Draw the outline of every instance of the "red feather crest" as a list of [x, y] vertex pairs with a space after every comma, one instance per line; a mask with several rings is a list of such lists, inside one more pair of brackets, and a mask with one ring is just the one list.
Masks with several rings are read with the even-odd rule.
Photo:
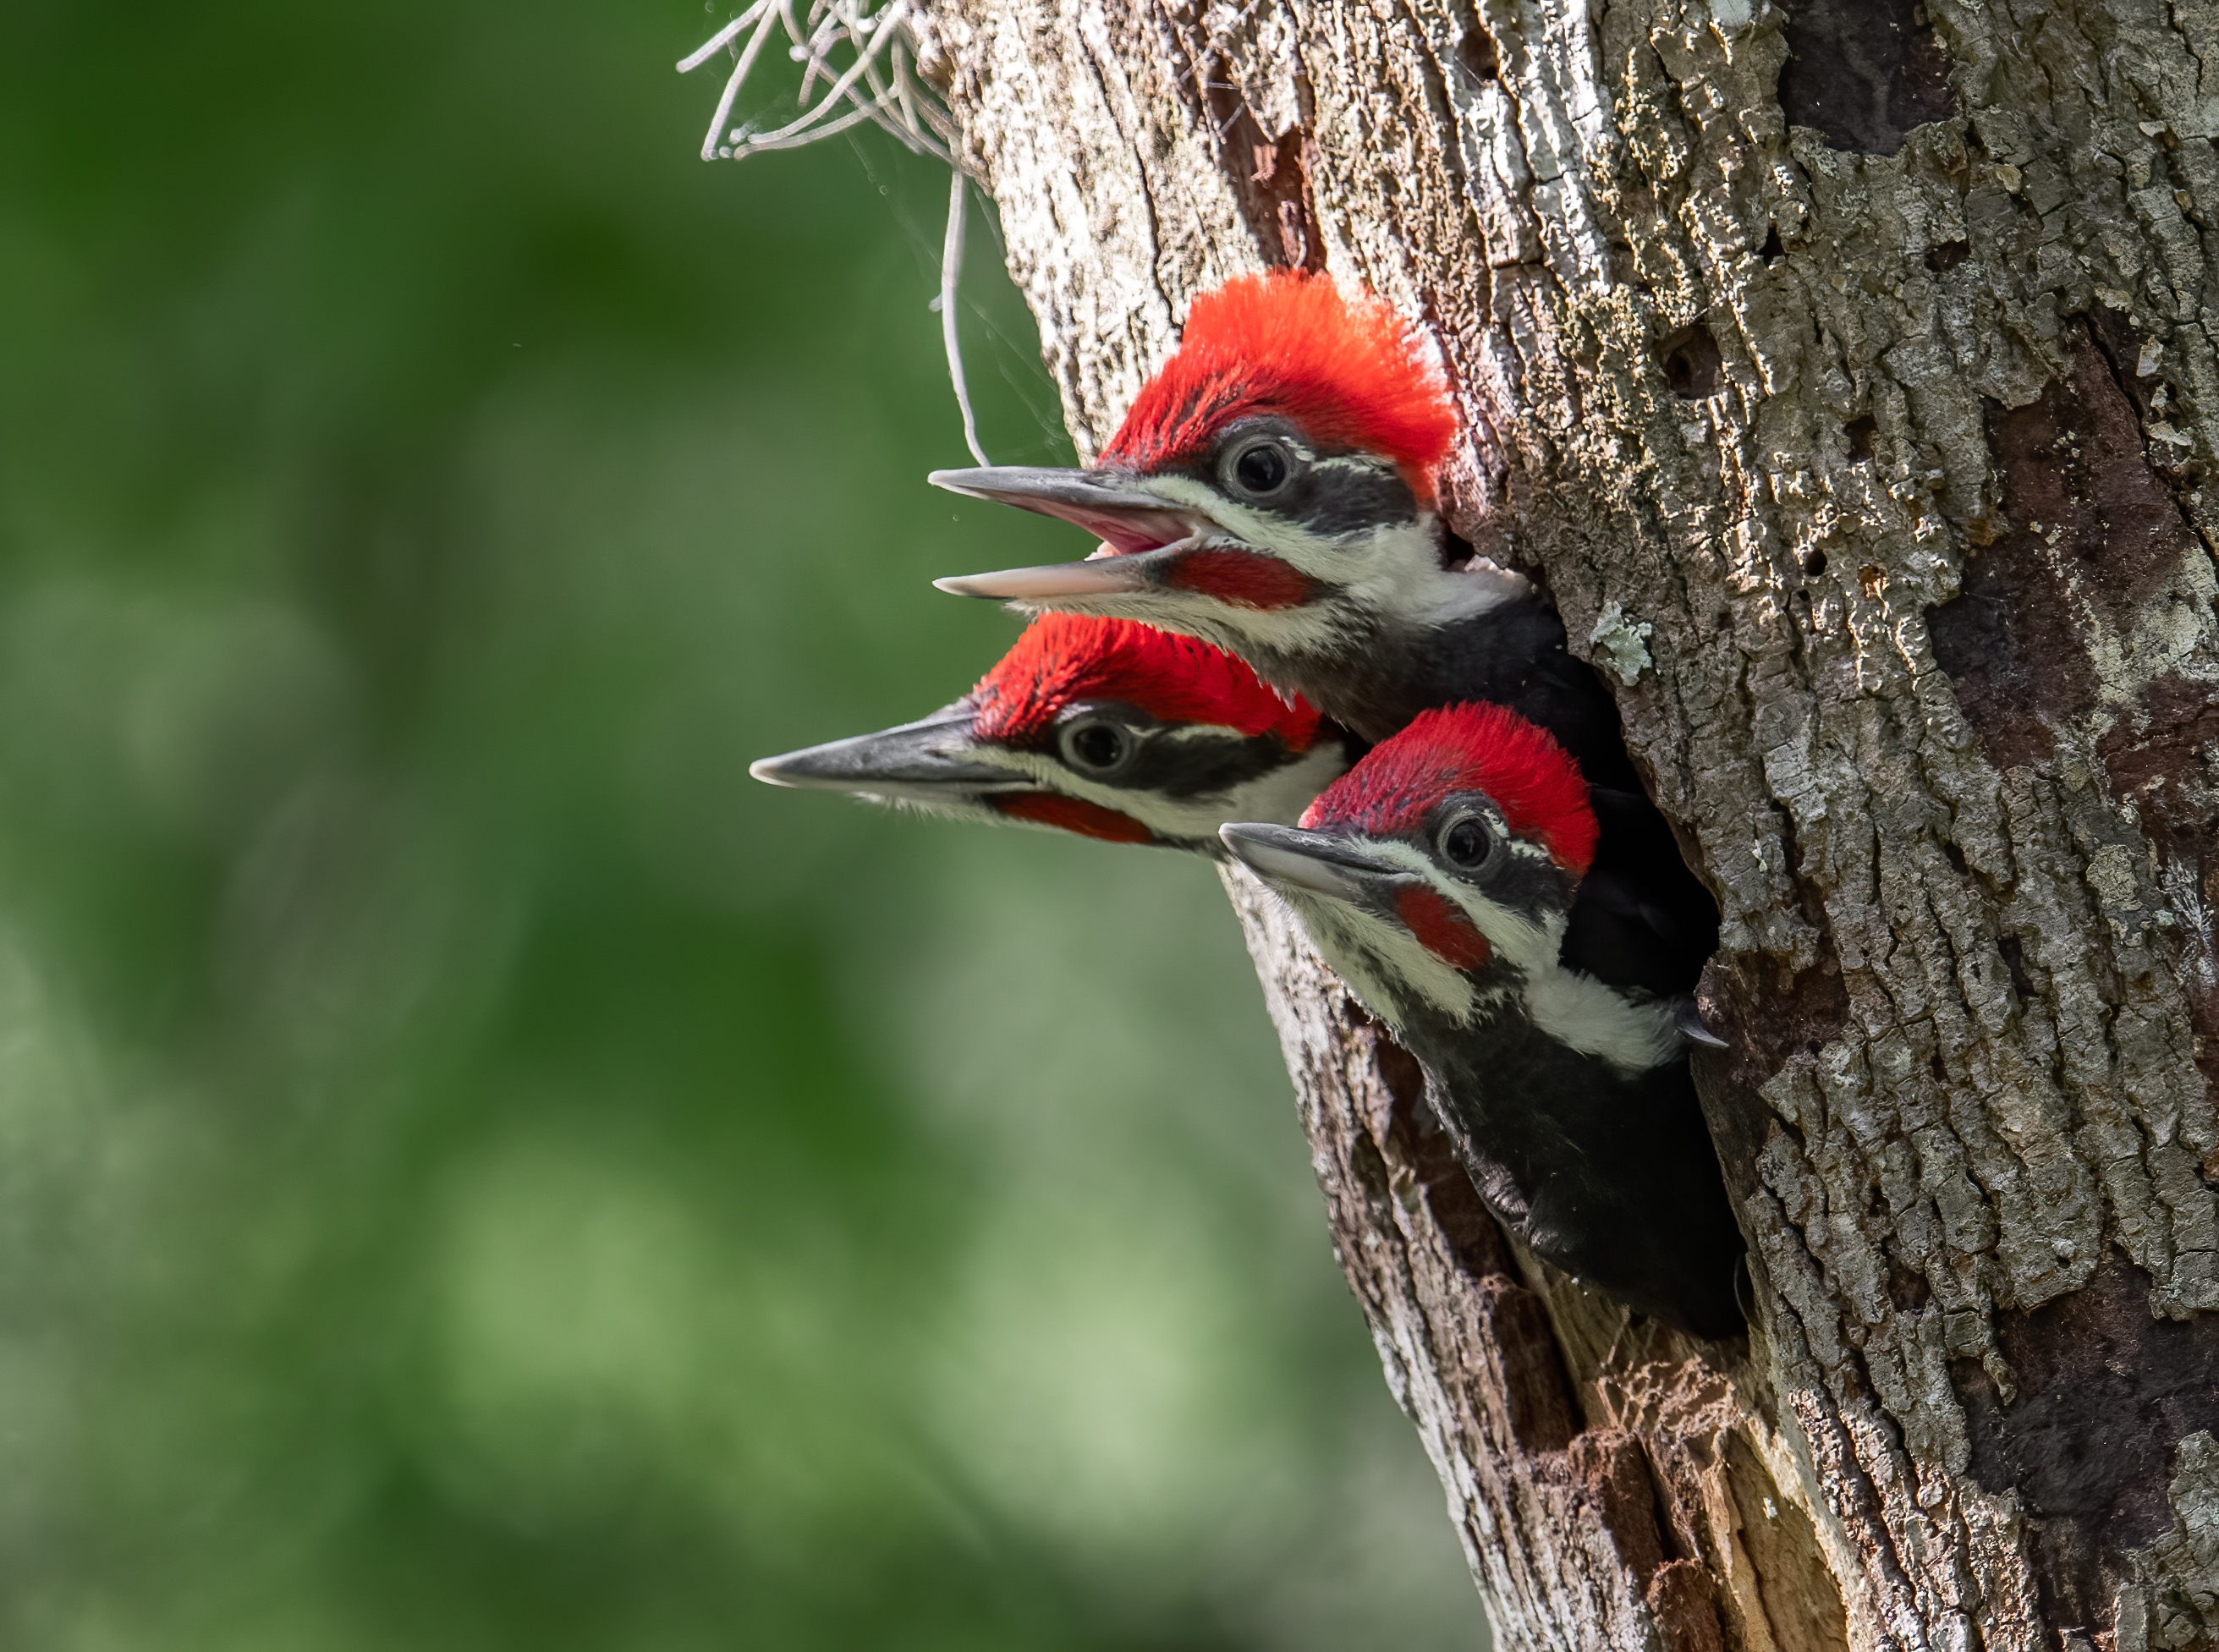
[[1041, 732], [1069, 705], [1094, 699], [1131, 703], [1165, 723], [1228, 726], [1251, 737], [1271, 731], [1296, 753], [1307, 750], [1315, 738], [1321, 714], [1299, 698], [1290, 705], [1261, 681], [1246, 664], [1211, 645], [1125, 620], [1049, 614], [1035, 620], [974, 688], [974, 727], [982, 736], [1015, 743]]
[[1401, 835], [1419, 829], [1430, 810], [1452, 792], [1482, 792], [1499, 807], [1511, 832], [1545, 847], [1557, 864], [1579, 876], [1591, 865], [1599, 829], [1582, 772], [1550, 733], [1499, 705], [1480, 703], [1428, 710], [1372, 751], [1313, 802], [1301, 823], [1308, 829], [1355, 829], [1377, 835]]
[[1393, 460], [1426, 504], [1433, 498], [1433, 473], [1455, 440], [1457, 421], [1446, 385], [1413, 335], [1384, 301], [1373, 295], [1346, 296], [1325, 274], [1281, 271], [1240, 277], [1194, 300], [1178, 349], [1141, 389], [1098, 463], [1151, 471], [1197, 455], [1231, 420], [1259, 413], [1290, 419], [1315, 441], [1370, 450]]

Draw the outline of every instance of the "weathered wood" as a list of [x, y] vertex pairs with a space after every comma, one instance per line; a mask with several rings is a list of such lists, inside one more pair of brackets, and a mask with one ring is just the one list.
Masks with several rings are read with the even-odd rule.
[[2101, 1648], [2219, 1645], [2219, 965], [2213, 960], [2219, 643], [2213, 612], [2219, 320], [2219, 8], [2141, 0], [1824, 0], [1784, 13], [1766, 1], [1273, 0], [1205, 8], [1160, 0], [937, 0], [920, 26], [925, 65], [962, 125], [964, 161], [991, 191], [1081, 448], [1100, 440], [1200, 290], [1245, 269], [1301, 263], [1377, 289], [1436, 338], [1467, 424], [1447, 493], [1461, 534], [1547, 582], [1579, 643], [1618, 680], [1631, 745], [1722, 902], [1725, 941], [1705, 989], [1734, 1046], [1699, 1076], [1752, 1251], [1756, 1326], [1747, 1345], [1706, 1347], [1638, 1326], [1511, 1251], [1427, 1127], [1407, 1066], [1254, 889], [1231, 879], [1295, 1078], [1339, 1250], [1399, 1398], [1426, 1440], [1505, 1646]]

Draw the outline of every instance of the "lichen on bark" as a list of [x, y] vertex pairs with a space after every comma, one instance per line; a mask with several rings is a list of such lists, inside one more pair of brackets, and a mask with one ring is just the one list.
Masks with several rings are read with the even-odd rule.
[[[1243, 270], [1299, 263], [1377, 289], [1435, 340], [1465, 421], [1445, 494], [1457, 532], [1546, 583], [1577, 645], [1612, 671], [1632, 748], [1721, 903], [1725, 935], [1704, 993], [1732, 1046], [1698, 1074], [1754, 1258], [1756, 1321], [1747, 1346], [1700, 1346], [1619, 1316], [1507, 1246], [1452, 1174], [1393, 1051], [1254, 889], [1229, 878], [1294, 1073], [1337, 1245], [1395, 1392], [1426, 1439], [1504, 1644], [1695, 1648], [2178, 1646], [2213, 1636], [2211, 1421], [2183, 1393], [2179, 1371], [2219, 1369], [2219, 1128], [2209, 1084], [2219, 1065], [2219, 786], [2213, 456], [2219, 441], [2219, 12], [2146, 0], [1809, 0], [1477, 1], [938, 0], [918, 25], [923, 63], [961, 125], [963, 161], [990, 190], [1083, 451], [1106, 432], [1199, 292]], [[2091, 1340], [2119, 1351], [2118, 1372], [2067, 1357]]]

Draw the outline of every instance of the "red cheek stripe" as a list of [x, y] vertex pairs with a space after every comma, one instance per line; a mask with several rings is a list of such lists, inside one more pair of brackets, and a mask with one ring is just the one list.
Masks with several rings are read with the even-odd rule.
[[1490, 944], [1461, 910], [1433, 889], [1413, 885], [1400, 891], [1394, 900], [1396, 915], [1428, 951], [1461, 972], [1487, 964], [1491, 958]]
[[1300, 606], [1311, 599], [1315, 588], [1311, 579], [1277, 558], [1235, 549], [1202, 549], [1179, 558], [1165, 574], [1165, 583], [1172, 587], [1215, 598], [1238, 606], [1269, 611]]
[[1074, 834], [1108, 842], [1145, 844], [1155, 842], [1154, 835], [1147, 826], [1126, 815], [1088, 801], [1047, 792], [1024, 792], [993, 795], [988, 801], [999, 812], [1010, 818], [1060, 829]]

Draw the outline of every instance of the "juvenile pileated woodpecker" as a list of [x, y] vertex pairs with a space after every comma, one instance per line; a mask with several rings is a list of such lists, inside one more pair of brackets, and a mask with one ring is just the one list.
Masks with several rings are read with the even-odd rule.
[[1354, 757], [1346, 736], [1305, 702], [1281, 698], [1236, 658], [1199, 641], [1120, 620], [1048, 615], [1035, 621], [968, 695], [923, 720], [757, 761], [750, 773], [774, 785], [834, 790], [965, 819], [1028, 823], [1109, 841], [1171, 846], [1223, 858], [1217, 827], [1229, 818], [1290, 822]]
[[1063, 612], [1119, 615], [1203, 637], [1246, 658], [1270, 682], [1296, 689], [1366, 740], [1383, 740], [1426, 707], [1468, 699], [1499, 700], [1550, 729], [1586, 764], [1623, 757], [1613, 705], [1590, 671], [1564, 653], [1562, 624], [1525, 579], [1482, 561], [1447, 568], [1434, 479], [1458, 429], [1448, 388], [1402, 323], [1379, 299], [1344, 297], [1329, 276], [1287, 272], [1238, 279], [1194, 301], [1180, 347], [1142, 388], [1091, 469], [992, 468], [934, 472], [936, 486], [1068, 519], [1103, 539], [1102, 551], [1086, 561], [940, 581], [942, 589]]
[[1458, 427], [1447, 387], [1391, 309], [1375, 297], [1345, 297], [1328, 276], [1284, 273], [1238, 279], [1194, 301], [1180, 346], [1142, 389], [1091, 469], [979, 469], [933, 473], [938, 486], [1067, 519], [1099, 536], [1103, 547], [1085, 561], [939, 581], [942, 589], [1045, 611], [1126, 617], [1206, 639], [1242, 656], [1268, 681], [1300, 692], [1367, 741], [1383, 741], [1426, 708], [1470, 701], [1498, 703], [1548, 730], [1582, 765], [1603, 827], [1596, 868], [1567, 940], [1567, 962], [1617, 984], [1686, 994], [1716, 943], [1716, 909], [1644, 792], [1626, 753], [1613, 700], [1593, 669], [1568, 654], [1561, 618], [1526, 580], [1478, 558], [1451, 568], [1435, 480]]
[[1497, 705], [1466, 705], [1424, 713], [1326, 791], [1295, 829], [1263, 823], [1225, 825], [1226, 844], [1289, 903], [1321, 951], [1366, 1006], [1383, 1019], [1426, 1070], [1428, 1096], [1489, 1205], [1541, 1257], [1634, 1308], [1704, 1336], [1728, 1336], [1742, 1327], [1734, 1286], [1743, 1247], [1693, 1088], [1677, 1005], [1644, 992], [1619, 990], [1563, 964], [1559, 944], [1599, 833], [1579, 772], [1551, 736]]

